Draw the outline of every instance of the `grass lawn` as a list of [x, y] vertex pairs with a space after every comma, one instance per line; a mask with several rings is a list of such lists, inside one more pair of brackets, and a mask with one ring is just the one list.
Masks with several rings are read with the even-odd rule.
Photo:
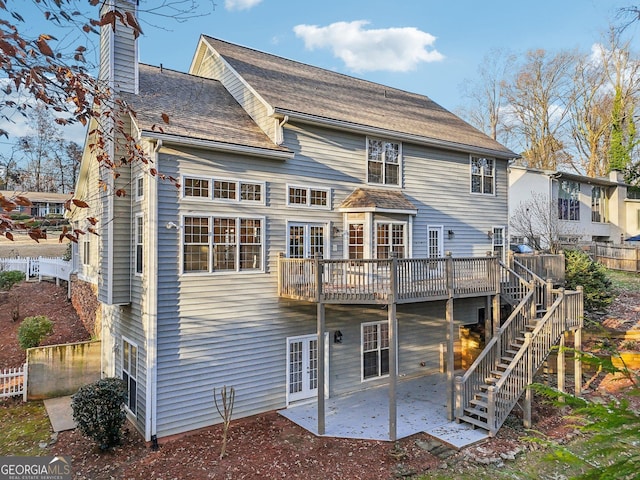
[[607, 276], [611, 281], [614, 289], [616, 293], [620, 293], [622, 291], [640, 291], [640, 274], [635, 273], [612, 270], [607, 270]]
[[32, 401], [25, 403], [18, 400], [8, 400], [0, 401], [0, 425], [2, 425], [2, 435], [0, 435], [0, 456], [41, 456], [46, 452], [40, 447], [40, 443], [50, 443], [52, 429], [43, 402], [39, 401]]

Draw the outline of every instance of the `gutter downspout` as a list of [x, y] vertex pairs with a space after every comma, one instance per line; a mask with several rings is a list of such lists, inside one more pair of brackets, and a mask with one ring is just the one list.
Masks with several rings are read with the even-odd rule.
[[281, 146], [284, 141], [284, 134], [283, 129], [284, 125], [288, 123], [289, 119], [289, 115], [284, 115], [284, 116], [280, 122], [278, 122], [277, 130], [277, 134], [276, 135], [277, 137], [276, 144]]
[[[147, 265], [145, 272], [148, 289], [146, 301], [147, 335], [147, 374], [146, 407], [145, 440], [154, 442], [152, 447], [156, 447], [157, 425], [157, 311], [157, 288], [158, 282], [157, 278], [158, 218], [158, 183], [156, 177], [149, 175], [148, 190], [145, 200], [148, 222], [147, 232], [148, 246], [145, 258]], [[159, 164], [159, 151], [164, 143], [158, 139], [153, 150], [156, 169]]]

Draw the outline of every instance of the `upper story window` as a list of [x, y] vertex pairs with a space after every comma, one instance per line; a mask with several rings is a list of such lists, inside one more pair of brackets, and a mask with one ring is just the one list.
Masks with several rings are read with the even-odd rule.
[[140, 175], [140, 176], [136, 177], [135, 184], [135, 197], [137, 201], [139, 201], [143, 199], [144, 195], [144, 176]]
[[235, 202], [246, 202], [264, 204], [264, 200], [265, 184], [261, 182], [254, 182], [241, 180], [229, 179], [186, 177], [183, 178], [183, 197], [208, 199], [216, 201]]
[[263, 271], [263, 219], [255, 218], [221, 217], [204, 217], [184, 217], [183, 250], [183, 272], [220, 272]]
[[558, 218], [561, 220], [580, 220], [580, 202], [579, 198], [580, 190], [580, 186], [578, 182], [564, 180], [559, 181], [558, 196]]
[[185, 177], [183, 181], [183, 193], [185, 197], [210, 198], [209, 187], [209, 180], [205, 179], [197, 178]]
[[592, 222], [604, 223], [608, 222], [608, 217], [607, 213], [608, 207], [606, 192], [605, 188], [601, 186], [592, 186], [591, 205], [591, 212], [592, 210], [591, 218]]
[[387, 185], [400, 186], [400, 182], [401, 166], [400, 162], [401, 158], [401, 148], [400, 143], [376, 139], [368, 138], [367, 151], [367, 183]]
[[288, 193], [287, 198], [287, 205], [292, 206], [310, 207], [314, 208], [329, 209], [331, 208], [330, 200], [331, 196], [331, 188], [311, 187], [288, 185], [287, 189]]
[[142, 274], [143, 270], [143, 252], [144, 230], [144, 223], [142, 214], [135, 217], [134, 233], [135, 239], [135, 253], [134, 257], [135, 265], [135, 274]]
[[472, 156], [470, 160], [471, 172], [471, 193], [490, 194], [495, 194], [495, 160], [490, 158], [478, 157]]

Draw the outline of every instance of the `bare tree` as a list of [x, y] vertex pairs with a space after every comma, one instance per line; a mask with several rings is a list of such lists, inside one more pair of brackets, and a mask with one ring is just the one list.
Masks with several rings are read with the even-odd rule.
[[571, 156], [566, 150], [564, 134], [567, 124], [571, 99], [571, 74], [575, 69], [576, 53], [564, 51], [554, 54], [540, 49], [527, 52], [525, 60], [516, 73], [515, 80], [507, 86], [505, 93], [507, 97], [511, 114], [509, 121], [513, 123], [513, 131], [518, 134], [523, 146], [523, 156], [527, 166], [555, 170], [559, 165], [571, 164]]
[[[97, 51], [92, 41], [101, 27], [121, 25], [131, 29], [135, 37], [143, 33], [136, 17], [122, 8], [122, 3], [107, 5], [101, 0], [39, 0], [35, 2], [0, 2], [0, 71], [7, 80], [0, 94], [0, 118], [11, 121], [15, 115], [24, 115], [36, 104], [56, 113], [55, 123], [62, 125], [75, 122], [87, 125], [92, 121], [98, 125], [93, 134], [94, 141], [90, 146], [95, 160], [104, 168], [118, 175], [117, 170], [120, 166], [149, 161], [144, 151], [127, 131], [122, 122], [114, 122], [112, 126], [101, 124], [105, 118], [120, 118], [135, 114], [125, 103], [114, 99], [112, 92], [92, 75], [92, 65], [88, 64], [86, 58], [91, 50]], [[207, 14], [206, 5], [215, 6], [212, 0], [151, 0], [145, 3], [150, 7], [139, 9], [161, 17], [182, 21], [194, 16]], [[26, 6], [30, 8], [35, 5], [43, 14], [43, 18], [53, 28], [66, 28], [67, 32], [60, 41], [47, 31], [31, 36], [29, 29], [38, 22], [26, 22], [27, 15], [20, 13]], [[12, 239], [11, 230], [19, 227], [6, 216], [0, 216], [0, 233]], [[29, 200], [22, 197], [11, 199], [0, 197], [0, 205], [8, 211]], [[116, 139], [122, 139], [122, 158], [112, 158], [108, 146]], [[73, 198], [72, 202], [76, 207], [87, 208], [87, 203]], [[66, 237], [77, 242], [77, 233], [68, 232]], [[0, 136], [8, 137], [9, 132], [0, 128]], [[31, 236], [37, 239], [40, 233], [34, 230]], [[99, 15], [97, 6], [105, 7]]]
[[568, 236], [575, 233], [568, 224], [559, 219], [557, 202], [543, 194], [532, 192], [530, 199], [519, 204], [509, 218], [511, 234], [525, 238], [530, 246], [537, 250], [549, 250], [553, 253], [557, 253], [561, 250], [560, 245], [561, 236]]
[[504, 114], [506, 107], [505, 86], [515, 63], [516, 58], [514, 54], [503, 49], [492, 49], [483, 59], [477, 70], [477, 76], [472, 80], [467, 79], [462, 85], [462, 96], [467, 101], [464, 107], [458, 109], [458, 113], [470, 123], [494, 139], [507, 143], [508, 135], [508, 126], [504, 120]]

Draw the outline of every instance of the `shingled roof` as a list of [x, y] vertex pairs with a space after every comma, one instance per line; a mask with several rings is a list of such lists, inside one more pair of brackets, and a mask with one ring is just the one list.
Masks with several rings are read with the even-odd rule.
[[[289, 150], [273, 143], [221, 84], [217, 81], [148, 65], [139, 64], [139, 94], [121, 94], [136, 113], [136, 121], [140, 130], [151, 132], [154, 124], [162, 128], [164, 134], [236, 145], [285, 152]], [[165, 124], [161, 117], [162, 112], [168, 115], [169, 123]]]
[[296, 113], [410, 135], [458, 146], [467, 146], [492, 151], [497, 157], [514, 158], [516, 154], [462, 120], [427, 97], [326, 70], [226, 42], [203, 35], [203, 40], [223, 57], [229, 64], [270, 106], [284, 114], [288, 112]]
[[357, 188], [340, 204], [339, 209], [343, 211], [363, 211], [367, 210], [372, 211], [378, 211], [382, 210], [389, 211], [413, 211], [417, 212], [417, 209], [400, 191], [368, 189]]

